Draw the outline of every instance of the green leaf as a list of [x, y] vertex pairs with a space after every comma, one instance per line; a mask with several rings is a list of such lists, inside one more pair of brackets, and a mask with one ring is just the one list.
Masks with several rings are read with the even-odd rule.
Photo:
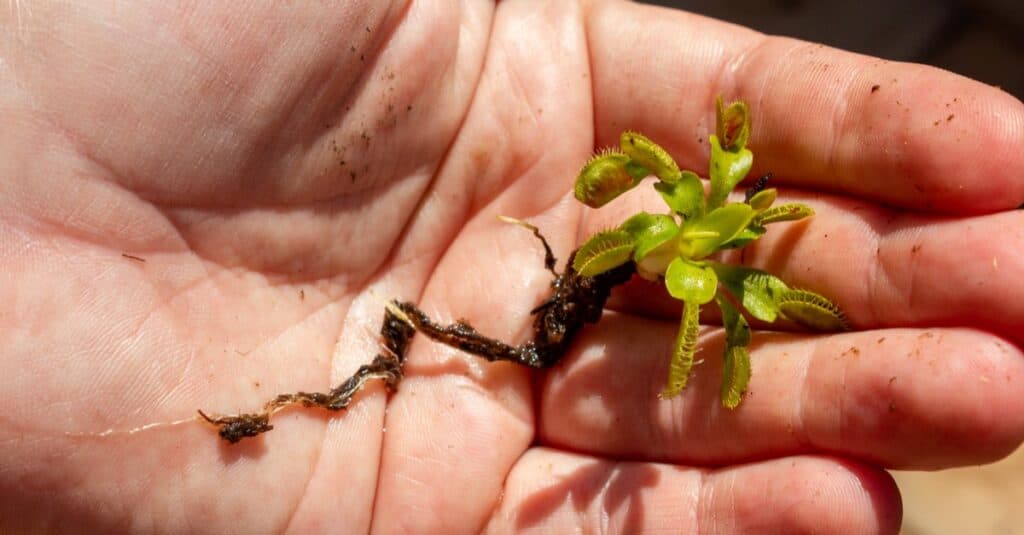
[[669, 265], [665, 274], [665, 284], [668, 291], [673, 297], [690, 304], [699, 305], [705, 304], [713, 299], [717, 291], [717, 276], [712, 268], [696, 264], [680, 257], [676, 257]]
[[719, 280], [753, 317], [770, 323], [775, 321], [779, 313], [778, 297], [789, 290], [788, 286], [780, 279], [763, 271], [752, 268], [718, 263], [710, 263], [711, 267], [715, 270]]
[[577, 251], [573, 260], [573, 268], [580, 274], [584, 276], [594, 276], [619, 266], [630, 260], [635, 245], [633, 239], [628, 233], [621, 231], [606, 231], [594, 235], [585, 243]]
[[648, 229], [653, 226], [658, 225], [658, 217], [672, 217], [661, 214], [652, 214], [648, 212], [642, 211], [632, 216], [619, 225], [618, 230], [626, 232], [635, 240]]
[[735, 346], [727, 349], [724, 356], [723, 377], [720, 394], [722, 405], [729, 409], [735, 409], [740, 403], [748, 385], [751, 373], [751, 366], [749, 353], [746, 347]]
[[797, 220], [814, 215], [813, 209], [806, 205], [799, 203], [787, 203], [767, 209], [756, 215], [753, 220], [754, 224], [762, 226], [772, 223]]
[[625, 167], [626, 171], [638, 182], [647, 177], [653, 174], [650, 170], [643, 166], [633, 160], [629, 160]]
[[628, 170], [629, 157], [622, 153], [611, 151], [606, 151], [591, 158], [584, 166], [577, 178], [574, 189], [574, 196], [581, 202], [593, 208], [598, 208], [609, 202], [618, 196], [636, 186], [644, 176], [636, 177]]
[[773, 204], [777, 197], [777, 188], [768, 188], [753, 195], [747, 202], [756, 212], [760, 213], [767, 209]]
[[678, 181], [681, 175], [680, 169], [674, 159], [661, 147], [648, 138], [636, 132], [627, 131], [620, 134], [620, 146], [623, 152], [630, 157], [633, 161], [647, 169], [661, 180], [671, 183]]
[[684, 171], [677, 182], [657, 182], [653, 187], [659, 192], [666, 203], [672, 211], [681, 215], [687, 219], [701, 217], [704, 213], [705, 207], [704, 186], [700, 179], [694, 172]]
[[711, 186], [706, 208], [711, 210], [724, 204], [728, 195], [735, 187], [748, 174], [753, 162], [753, 155], [751, 151], [744, 148], [735, 153], [725, 150], [716, 136], [708, 136], [711, 149], [710, 169], [709, 171]]
[[680, 232], [680, 228], [673, 217], [665, 214], [652, 214], [645, 212], [641, 212], [628, 219], [620, 225], [619, 230], [626, 232], [630, 235], [635, 244], [633, 259], [638, 262], [642, 261], [649, 254], [659, 248], [666, 245], [678, 236]]
[[724, 354], [723, 376], [720, 394], [722, 403], [726, 408], [733, 409], [739, 405], [746, 390], [751, 374], [750, 356], [746, 348], [749, 344], [751, 338], [749, 325], [746, 320], [724, 296], [720, 295], [715, 299], [722, 312], [723, 326], [726, 332], [726, 348]]
[[780, 316], [803, 326], [822, 332], [833, 332], [850, 330], [845, 316], [841, 309], [826, 298], [816, 293], [807, 290], [797, 289], [792, 289], [780, 293], [776, 298]]
[[750, 114], [748, 105], [742, 101], [735, 101], [725, 106], [720, 95], [716, 100], [716, 135], [722, 142], [724, 148], [731, 152], [736, 152], [744, 149], [749, 139], [751, 128]]
[[749, 345], [751, 338], [750, 328], [746, 320], [733, 305], [724, 295], [720, 294], [715, 299], [722, 313], [723, 326], [726, 331], [726, 341], [728, 346], [745, 346]]
[[695, 259], [702, 258], [716, 251], [721, 245], [730, 241], [737, 237], [750, 222], [754, 216], [754, 211], [749, 205], [742, 203], [733, 203], [714, 210], [703, 217], [684, 224], [680, 252], [685, 256]]
[[733, 239], [719, 247], [719, 249], [734, 248], [741, 248], [746, 246], [760, 238], [766, 231], [766, 227], [756, 226], [752, 223], [751, 223]]
[[660, 394], [661, 399], [666, 399], [674, 397], [681, 393], [686, 386], [693, 365], [699, 333], [699, 312], [700, 306], [694, 303], [684, 302], [683, 312], [679, 330], [673, 348], [672, 356], [670, 361], [666, 388]]

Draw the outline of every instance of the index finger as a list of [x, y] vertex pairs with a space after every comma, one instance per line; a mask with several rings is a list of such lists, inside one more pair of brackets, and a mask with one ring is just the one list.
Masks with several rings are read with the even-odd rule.
[[640, 130], [665, 146], [686, 167], [701, 171], [707, 166], [707, 132], [713, 132], [713, 101], [717, 95], [750, 103], [754, 124], [750, 145], [755, 155], [754, 173], [773, 172], [780, 181], [817, 189], [848, 193], [895, 206], [949, 213], [983, 213], [1018, 207], [1024, 200], [1024, 182], [1013, 172], [1024, 164], [1024, 104], [1000, 90], [932, 67], [880, 60], [792, 39], [766, 36], [737, 26], [673, 10], [620, 3], [598, 3], [588, 12], [587, 25], [591, 60], [597, 146], [613, 145], [622, 129]]

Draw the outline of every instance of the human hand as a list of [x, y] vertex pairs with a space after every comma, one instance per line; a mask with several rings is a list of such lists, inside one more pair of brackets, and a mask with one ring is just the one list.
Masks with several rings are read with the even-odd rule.
[[[899, 520], [898, 493], [881, 467], [936, 468], [994, 460], [1015, 448], [1024, 433], [1018, 300], [1017, 211], [1024, 185], [1005, 171], [1020, 164], [1024, 111], [1019, 103], [991, 88], [925, 67], [889, 63], [759, 34], [694, 16], [622, 3], [468, 3], [459, 10], [425, 3], [386, 9], [370, 1], [332, 11], [290, 5], [256, 11], [202, 6], [187, 13], [156, 5], [111, 13], [34, 5], [0, 52], [3, 252], [4, 333], [3, 524], [86, 531], [115, 528], [177, 531], [336, 530], [548, 529], [569, 525], [735, 531], [893, 532]], [[750, 394], [735, 412], [717, 406], [716, 334], [705, 336], [707, 360], [682, 397], [658, 401], [676, 322], [660, 301], [634, 285], [597, 326], [587, 327], [561, 367], [536, 377], [514, 365], [490, 365], [418, 337], [409, 355], [405, 379], [390, 399], [374, 384], [341, 416], [296, 410], [277, 415], [274, 433], [230, 447], [199, 423], [101, 437], [72, 435], [186, 418], [196, 409], [252, 411], [276, 393], [329, 388], [373, 356], [383, 306], [372, 294], [418, 301], [435, 319], [467, 318], [483, 332], [508, 340], [522, 339], [549, 280], [532, 235], [496, 220], [498, 213], [527, 219], [543, 230], [562, 259], [588, 232], [617, 222], [614, 204], [596, 213], [582, 210], [568, 192], [578, 168], [594, 148], [613, 144], [621, 129], [637, 129], [666, 146], [686, 168], [703, 168], [713, 98], [719, 94], [752, 104], [756, 169], [773, 171], [783, 192], [820, 208], [811, 222], [771, 230], [743, 259], [796, 285], [821, 290], [845, 308], [859, 332], [831, 336], [755, 333]], [[627, 214], [649, 199], [633, 194], [615, 202]]]

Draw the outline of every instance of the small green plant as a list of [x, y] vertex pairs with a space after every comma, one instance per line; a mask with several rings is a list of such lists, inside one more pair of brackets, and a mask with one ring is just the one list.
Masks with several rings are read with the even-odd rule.
[[764, 235], [768, 224], [802, 219], [814, 214], [812, 208], [796, 202], [773, 206], [778, 193], [774, 188], [764, 189], [766, 177], [749, 190], [743, 202], [728, 202], [729, 193], [746, 177], [753, 163], [753, 153], [746, 147], [751, 131], [749, 107], [741, 101], [724, 106], [721, 97], [716, 102], [716, 134], [708, 137], [711, 149], [708, 193], [698, 174], [681, 169], [667, 151], [641, 134], [626, 131], [620, 137], [620, 150], [607, 150], [594, 156], [582, 169], [575, 184], [575, 198], [596, 209], [631, 189], [651, 174], [658, 179], [653, 185], [668, 207], [667, 213], [636, 213], [616, 228], [593, 235], [579, 249], [571, 265], [580, 275], [593, 277], [632, 261], [643, 278], [663, 281], [669, 294], [684, 303], [681, 324], [673, 349], [666, 388], [660, 393], [664, 399], [678, 395], [686, 386], [693, 364], [698, 338], [700, 308], [714, 300], [720, 309], [726, 336], [721, 401], [726, 408], [738, 407], [750, 379], [750, 328], [738, 305], [753, 317], [770, 324], [782, 318], [819, 331], [843, 331], [849, 327], [841, 310], [826, 298], [808, 290], [790, 288], [780, 279], [761, 270], [713, 261], [708, 256], [725, 249], [742, 248]]
[[759, 270], [712, 261], [709, 256], [724, 249], [745, 247], [765, 233], [767, 224], [801, 219], [814, 213], [809, 207], [795, 202], [772, 207], [778, 192], [765, 188], [766, 176], [749, 189], [743, 203], [727, 203], [727, 196], [749, 172], [753, 158], [746, 145], [750, 132], [749, 108], [740, 101], [725, 107], [718, 99], [716, 135], [711, 137], [710, 191], [706, 196], [703, 181], [694, 172], [682, 171], [665, 150], [640, 134], [627, 132], [620, 137], [621, 151], [605, 151], [587, 162], [576, 181], [575, 196], [595, 209], [634, 187], [651, 174], [659, 180], [653, 185], [668, 205], [667, 214], [637, 213], [613, 230], [596, 234], [570, 256], [565, 269], [559, 274], [551, 247], [536, 227], [520, 220], [502, 218], [531, 230], [544, 247], [544, 267], [552, 273], [551, 294], [530, 312], [534, 317], [532, 339], [516, 346], [484, 335], [463, 319], [447, 326], [434, 321], [413, 303], [395, 300], [387, 303], [380, 333], [384, 347], [376, 357], [328, 392], [299, 392], [275, 396], [257, 412], [221, 415], [198, 412], [201, 419], [215, 426], [222, 438], [231, 443], [271, 431], [270, 417], [287, 406], [300, 405], [334, 411], [345, 410], [368, 380], [382, 380], [389, 391], [397, 388], [404, 375], [405, 356], [414, 333], [491, 361], [505, 361], [536, 369], [554, 367], [564, 357], [576, 334], [587, 324], [598, 323], [613, 287], [626, 283], [636, 272], [645, 278], [663, 281], [669, 293], [683, 302], [682, 322], [673, 350], [664, 397], [676, 396], [686, 387], [698, 341], [700, 307], [714, 300], [721, 311], [727, 339], [721, 401], [728, 409], [738, 407], [750, 377], [750, 329], [740, 307], [756, 318], [770, 323], [783, 318], [822, 332], [848, 329], [842, 312], [826, 298], [810, 291], [791, 288], [778, 278]]

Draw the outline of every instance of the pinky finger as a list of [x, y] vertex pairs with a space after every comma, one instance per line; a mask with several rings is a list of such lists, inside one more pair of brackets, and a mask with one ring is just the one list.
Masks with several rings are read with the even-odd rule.
[[898, 533], [902, 515], [901, 499], [892, 478], [884, 471], [861, 464], [824, 457], [800, 456], [718, 469], [693, 468], [654, 463], [614, 461], [535, 447], [520, 459], [508, 477], [503, 498], [486, 529], [491, 533], [531, 532], [544, 533], [596, 532], [607, 533], [634, 533], [645, 532], [692, 533]]

